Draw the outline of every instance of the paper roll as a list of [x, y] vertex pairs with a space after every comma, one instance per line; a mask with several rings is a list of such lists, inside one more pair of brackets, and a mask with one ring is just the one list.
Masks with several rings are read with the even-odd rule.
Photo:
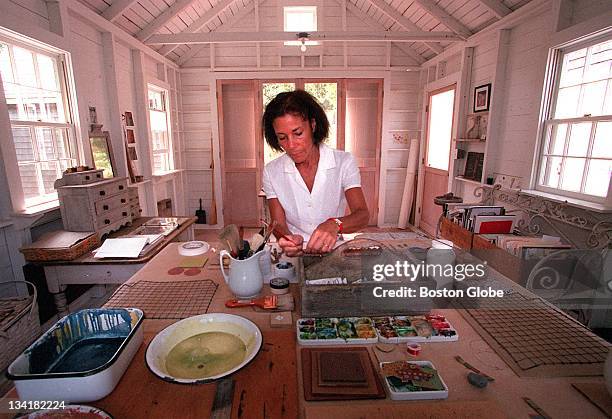
[[201, 255], [207, 252], [210, 247], [208, 243], [203, 241], [191, 241], [189, 242], [181, 243], [178, 248], [179, 254], [183, 256], [196, 256]]

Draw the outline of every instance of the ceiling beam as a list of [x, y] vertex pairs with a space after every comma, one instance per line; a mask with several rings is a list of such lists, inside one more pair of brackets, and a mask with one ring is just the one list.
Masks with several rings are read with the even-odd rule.
[[137, 0], [114, 0], [112, 4], [106, 9], [104, 11], [102, 14], [103, 17], [110, 21], [114, 21], [120, 16], [121, 16], [123, 12], [137, 2]]
[[451, 30], [463, 38], [466, 39], [472, 35], [472, 32], [464, 25], [439, 6], [435, 2], [434, 0], [416, 0], [416, 3], [419, 5], [444, 25]]
[[[253, 0], [248, 3], [235, 14], [229, 18], [224, 24], [217, 28], [214, 32], [218, 31], [222, 32], [230, 30], [233, 26], [254, 9], [256, 3], [260, 4], [262, 0]], [[190, 50], [181, 55], [176, 62], [180, 67], [196, 55], [207, 46], [204, 44], [200, 44], [198, 45], [192, 45]]]
[[[222, 0], [214, 6], [208, 10], [201, 16], [190, 24], [185, 30], [181, 31], [181, 33], [194, 33], [199, 31], [206, 26], [206, 25], [219, 16], [219, 14], [225, 10], [228, 6], [232, 4], [235, 0]], [[178, 47], [178, 45], [166, 45], [158, 51], [161, 55], [166, 55], [168, 54]]]
[[[152, 35], [145, 43], [149, 45], [162, 44], [194, 44], [227, 43], [284, 42], [297, 40], [297, 34], [290, 32], [273, 32], [232, 32], [222, 33], [216, 32], [196, 33], [162, 34]], [[398, 42], [433, 41], [438, 42], [443, 41], [447, 42], [462, 41], [460, 37], [453, 33], [436, 31], [437, 32], [417, 31], [412, 32], [384, 31], [375, 32], [365, 31], [316, 31], [309, 33], [309, 40], [316, 41], [348, 41], [371, 42], [387, 41]]]
[[[406, 17], [401, 14], [398, 10], [391, 6], [383, 0], [365, 0], [380, 10], [397, 24], [405, 30], [410, 31], [417, 31], [421, 29]], [[426, 45], [433, 51], [437, 54], [441, 53], [445, 49], [437, 43], [431, 42], [426, 42]], [[360, 9], [349, 2], [348, 4], [361, 11]], [[367, 14], [362, 11], [362, 13]]]
[[167, 23], [179, 13], [192, 4], [196, 0], [178, 0], [170, 6], [165, 10], [156, 18], [149, 24], [135, 35], [136, 38], [142, 41], [146, 40]]
[[[364, 22], [373, 28], [379, 29], [383, 26], [381, 23], [373, 18], [353, 4], [349, 1], [345, 1], [346, 9], [357, 16]], [[401, 50], [420, 65], [424, 63], [425, 59], [413, 49], [405, 45], [398, 43], [394, 45]], [[343, 4], [342, 0], [337, 0], [338, 3], [342, 8]]]
[[498, 18], [500, 19], [512, 12], [512, 10], [505, 5], [501, 0], [479, 0], [480, 3]]

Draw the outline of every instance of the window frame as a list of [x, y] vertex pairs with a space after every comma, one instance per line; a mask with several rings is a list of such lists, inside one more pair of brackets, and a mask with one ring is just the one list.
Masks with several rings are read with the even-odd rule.
[[[612, 115], [585, 116], [566, 118], [554, 118], [553, 115], [557, 105], [559, 86], [562, 73], [563, 57], [568, 54], [584, 48], [588, 48], [604, 41], [612, 39], [612, 29], [603, 32], [581, 37], [550, 48], [546, 69], [542, 99], [540, 123], [538, 134], [538, 143], [537, 152], [535, 156], [531, 181], [532, 188], [536, 191], [552, 194], [561, 197], [573, 198], [596, 205], [603, 205], [607, 208], [612, 208], [612, 176], [609, 180], [607, 195], [602, 197], [581, 192], [569, 191], [540, 184], [546, 153], [546, 148], [549, 144], [549, 136], [555, 125], [586, 122], [592, 123], [587, 154], [591, 151], [597, 122], [607, 122], [612, 120]], [[581, 183], [583, 187], [587, 179], [585, 175], [588, 162], [592, 159], [589, 154], [583, 157], [585, 161]], [[571, 134], [569, 128], [566, 134], [565, 149], [568, 143], [567, 136]], [[564, 148], [564, 157], [568, 156]], [[561, 176], [563, 175], [563, 164]]]
[[[41, 169], [40, 164], [48, 161], [57, 162], [59, 178], [63, 171], [60, 161], [71, 161], [69, 165], [79, 165], [84, 161], [79, 129], [77, 122], [78, 118], [71, 74], [70, 53], [35, 40], [28, 39], [8, 31], [0, 31], [0, 42], [9, 45], [9, 53], [11, 68], [14, 76], [18, 74], [14, 57], [13, 47], [25, 49], [31, 53], [45, 56], [53, 59], [57, 72], [57, 80], [60, 90], [64, 122], [18, 119], [11, 119], [4, 86], [4, 82], [0, 82], [0, 94], [6, 107], [6, 119], [7, 125], [5, 138], [0, 144], [5, 160], [5, 167], [13, 208], [16, 213], [35, 211], [36, 207], [52, 205], [58, 201], [57, 192], [44, 193], [44, 179]], [[26, 164], [35, 164], [39, 195], [34, 198], [27, 198], [19, 169], [21, 165], [17, 158], [17, 152], [13, 135], [13, 128], [29, 128], [32, 145], [32, 149], [35, 159]], [[37, 139], [37, 128], [47, 128], [51, 130], [51, 139], [54, 150], [57, 154], [58, 139], [56, 129], [66, 130], [68, 151], [70, 157], [47, 160], [40, 159], [38, 155], [40, 143]], [[40, 72], [36, 55], [34, 55], [33, 63], [35, 71], [37, 86], [41, 86]], [[14, 157], [13, 162], [7, 162], [6, 156]]]
[[[161, 86], [153, 82], [149, 82], [147, 85], [147, 117], [149, 120], [150, 134], [150, 139], [151, 171], [153, 176], [161, 176], [175, 170], [174, 153], [174, 146], [172, 138], [171, 125], [171, 114], [170, 107], [169, 88]], [[166, 129], [168, 149], [155, 150], [153, 143], [153, 127], [151, 121], [151, 112], [163, 112], [166, 117]], [[150, 90], [161, 94], [162, 97], [164, 110], [154, 109], [150, 107], [148, 98]], [[155, 155], [164, 155], [167, 160], [168, 166], [167, 170], [161, 171], [156, 171], [155, 164]]]

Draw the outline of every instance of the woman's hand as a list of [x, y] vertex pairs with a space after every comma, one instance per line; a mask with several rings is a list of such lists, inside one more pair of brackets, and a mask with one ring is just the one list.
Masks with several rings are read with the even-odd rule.
[[301, 235], [292, 234], [288, 234], [278, 239], [278, 244], [287, 256], [294, 257], [303, 255], [303, 251], [302, 247], [304, 239]]
[[327, 220], [318, 226], [313, 233], [305, 249], [307, 253], [328, 253], [333, 249], [336, 242], [339, 228], [337, 224], [332, 220]]

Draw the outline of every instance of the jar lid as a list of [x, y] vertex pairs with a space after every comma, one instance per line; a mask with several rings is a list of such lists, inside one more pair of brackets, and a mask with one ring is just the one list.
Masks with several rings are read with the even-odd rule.
[[285, 278], [272, 278], [269, 284], [271, 288], [276, 289], [284, 289], [289, 287], [289, 280]]

